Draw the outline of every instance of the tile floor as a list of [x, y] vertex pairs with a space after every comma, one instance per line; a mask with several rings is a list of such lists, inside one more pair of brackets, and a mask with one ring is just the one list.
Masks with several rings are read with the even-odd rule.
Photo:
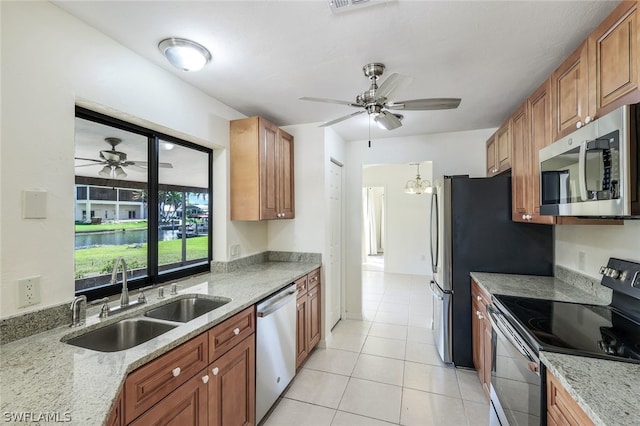
[[363, 275], [363, 321], [345, 320], [338, 323], [332, 333], [332, 339], [327, 348], [317, 348], [312, 354], [270, 414], [261, 424], [265, 426], [324, 426], [431, 425], [464, 426], [488, 425], [489, 408], [475, 372], [446, 366], [441, 362], [434, 345], [430, 324], [432, 302], [425, 277], [364, 270]]

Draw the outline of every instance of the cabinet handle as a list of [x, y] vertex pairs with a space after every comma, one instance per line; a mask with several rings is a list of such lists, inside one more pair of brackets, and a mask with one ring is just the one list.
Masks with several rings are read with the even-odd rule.
[[297, 305], [297, 308], [301, 307], [300, 306], [299, 302]]
[[483, 319], [484, 318], [481, 312], [479, 310], [475, 312], [477, 313], [476, 314], [479, 319]]
[[593, 119], [589, 116], [586, 116], [584, 122], [586, 124], [590, 123], [592, 120]]
[[212, 369], [212, 372], [214, 376], [217, 376], [219, 372], [219, 368], [217, 367], [216, 367]]
[[172, 370], [172, 373], [174, 377], [178, 377], [180, 375], [181, 371], [180, 367], [177, 367]]
[[578, 121], [576, 124], [576, 128], [579, 129], [583, 126], [583, 125], [582, 121]]
[[235, 336], [239, 335], [240, 331], [240, 329], [239, 328], [235, 328], [233, 331]]
[[209, 376], [207, 375], [206, 375], [202, 377], [202, 382], [206, 384], [207, 384], [209, 380]]
[[481, 296], [476, 296], [477, 301], [481, 301], [482, 300]]

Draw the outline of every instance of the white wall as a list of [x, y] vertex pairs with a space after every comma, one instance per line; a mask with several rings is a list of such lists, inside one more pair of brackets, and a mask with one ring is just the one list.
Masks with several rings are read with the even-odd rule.
[[[74, 106], [79, 104], [210, 147], [226, 147], [229, 140], [229, 120], [243, 116], [134, 53], [48, 2], [0, 2], [1, 20], [2, 119], [0, 168], [1, 204], [0, 317], [70, 301], [74, 294]], [[250, 251], [265, 251], [267, 244], [266, 224], [229, 223], [227, 215], [228, 154], [217, 150], [214, 161], [214, 211], [216, 260], [226, 259], [226, 245], [240, 240]], [[21, 217], [21, 190], [37, 188], [47, 191], [47, 215], [46, 219], [26, 220]], [[27, 308], [17, 309], [17, 279], [41, 275], [42, 304]]]
[[[626, 220], [622, 226], [614, 225], [564, 225], [555, 227], [555, 263], [598, 279], [602, 278], [598, 272], [600, 266], [606, 265], [609, 257], [615, 257], [640, 263], [640, 220]], [[585, 254], [584, 269], [579, 261], [580, 251]]]
[[[361, 276], [362, 236], [363, 225], [361, 187], [363, 187], [362, 172], [364, 165], [402, 164], [428, 161], [432, 162], [432, 175], [436, 177], [441, 175], [468, 174], [474, 177], [484, 176], [485, 165], [485, 142], [496, 129], [484, 129], [480, 130], [399, 138], [390, 138], [374, 140], [370, 149], [366, 140], [346, 143], [346, 185], [344, 198], [346, 202], [346, 240], [345, 244], [346, 256], [346, 317], [355, 318], [361, 317], [362, 305]], [[392, 237], [387, 233], [387, 241]]]

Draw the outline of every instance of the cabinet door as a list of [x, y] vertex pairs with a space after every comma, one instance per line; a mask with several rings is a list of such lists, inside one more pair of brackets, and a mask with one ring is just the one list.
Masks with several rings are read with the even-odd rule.
[[486, 173], [487, 177], [494, 176], [498, 171], [497, 167], [496, 148], [496, 140], [494, 135], [487, 141], [486, 146]]
[[547, 369], [547, 414], [548, 424], [568, 425], [577, 426], [589, 426], [594, 424], [582, 409], [560, 383], [556, 377]]
[[209, 385], [209, 406], [209, 426], [230, 426], [253, 425], [255, 421], [255, 335], [251, 335], [235, 347], [220, 357], [209, 366], [208, 372], [211, 379]]
[[592, 67], [595, 78], [595, 100], [597, 115], [601, 116], [620, 105], [627, 103], [640, 102], [639, 80], [640, 76], [640, 40], [640, 28], [638, 10], [638, 2], [624, 1], [609, 15], [591, 35], [588, 42], [593, 56]]
[[552, 74], [551, 83], [552, 111], [552, 129], [554, 141], [576, 130], [577, 124], [581, 126], [591, 119], [589, 111], [589, 91], [588, 56], [587, 43], [585, 42], [565, 60], [563, 64]]
[[525, 104], [518, 109], [511, 118], [512, 152], [512, 220], [522, 222], [526, 221], [526, 219], [530, 189], [528, 183], [529, 181], [531, 157], [528, 136], [528, 130], [527, 109]]
[[278, 163], [279, 174], [278, 191], [278, 212], [281, 218], [291, 219], [295, 217], [294, 192], [294, 187], [293, 136], [279, 129], [279, 145], [278, 150], [279, 154]]
[[120, 392], [117, 398], [112, 407], [112, 409], [107, 419], [106, 424], [108, 426], [120, 426], [124, 424], [123, 422], [124, 418], [123, 413], [123, 401], [122, 392]]
[[508, 121], [496, 132], [495, 143], [495, 159], [497, 172], [500, 173], [511, 168], [511, 135], [510, 122]]
[[296, 368], [299, 368], [306, 358], [308, 354], [308, 331], [307, 320], [308, 312], [307, 293], [302, 296], [297, 298], [297, 309], [296, 332]]
[[530, 222], [554, 224], [556, 219], [552, 216], [540, 216], [540, 181], [539, 150], [551, 143], [551, 120], [550, 97], [549, 89], [550, 83], [548, 79], [528, 100], [529, 128], [529, 142], [532, 151], [530, 157], [530, 167], [528, 179], [528, 187], [531, 189], [528, 193], [531, 219]]
[[484, 313], [481, 319], [482, 324], [483, 356], [483, 375], [481, 380], [487, 400], [490, 400], [490, 390], [493, 354], [492, 353], [492, 327], [486, 312], [486, 305], [484, 308]]
[[131, 424], [133, 426], [158, 426], [162, 425], [183, 426], [204, 426], [208, 424], [207, 384], [205, 383], [208, 379], [203, 379], [207, 374], [206, 370], [203, 370], [166, 397], [160, 402], [147, 411]]
[[260, 220], [277, 219], [278, 209], [278, 160], [279, 154], [278, 149], [279, 145], [278, 136], [278, 127], [260, 117], [259, 123], [260, 163]]
[[472, 347], [473, 363], [476, 370], [481, 381], [483, 376], [483, 357], [482, 348], [483, 350], [481, 335], [482, 331], [478, 313], [480, 312], [479, 303], [476, 299], [477, 295], [475, 292], [472, 292]]
[[307, 315], [308, 315], [307, 323], [308, 332], [308, 336], [307, 352], [310, 353], [320, 340], [321, 334], [321, 308], [320, 285], [315, 286], [310, 288], [307, 295], [308, 301]]

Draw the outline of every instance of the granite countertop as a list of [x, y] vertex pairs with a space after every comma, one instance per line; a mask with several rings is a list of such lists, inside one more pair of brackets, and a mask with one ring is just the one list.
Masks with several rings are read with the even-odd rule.
[[[57, 328], [0, 346], [0, 409], [2, 413], [0, 421], [15, 424], [33, 424], [32, 420], [45, 416], [78, 425], [92, 425], [103, 424], [128, 373], [266, 297], [320, 266], [315, 263], [281, 262], [268, 262], [247, 267], [240, 271], [227, 273], [204, 274], [181, 281], [178, 295], [157, 299], [157, 291], [147, 292], [148, 304], [101, 321], [97, 316], [99, 307], [88, 308], [86, 325], [72, 329], [66, 326]], [[188, 294], [198, 294], [230, 298], [231, 302], [205, 315], [201, 316], [143, 344], [124, 351], [106, 353], [89, 350], [62, 343], [61, 339], [71, 334], [76, 335], [121, 319], [138, 315], [155, 305]], [[21, 416], [23, 421], [14, 421]]]
[[[544, 351], [539, 353], [541, 360], [547, 368], [562, 384], [594, 423], [599, 426], [611, 425], [640, 425], [640, 412], [637, 408], [637, 397], [640, 393], [640, 364], [606, 360]], [[608, 304], [611, 300], [611, 293], [606, 289], [600, 289], [595, 293], [585, 291], [567, 282], [551, 277], [529, 276], [472, 272], [471, 275], [485, 291], [491, 294], [502, 294], [590, 304]]]
[[611, 293], [605, 288], [596, 293], [585, 291], [575, 285], [566, 282], [554, 277], [525, 275], [505, 274], [471, 272], [471, 276], [484, 290], [490, 294], [499, 294], [516, 296], [591, 304], [604, 305], [609, 304], [611, 300]]
[[637, 397], [640, 393], [640, 364], [614, 361], [548, 352], [540, 352], [540, 359], [551, 373], [560, 381], [563, 386], [596, 425], [600, 426], [611, 425], [619, 426], [640, 424], [640, 411], [638, 407]]

